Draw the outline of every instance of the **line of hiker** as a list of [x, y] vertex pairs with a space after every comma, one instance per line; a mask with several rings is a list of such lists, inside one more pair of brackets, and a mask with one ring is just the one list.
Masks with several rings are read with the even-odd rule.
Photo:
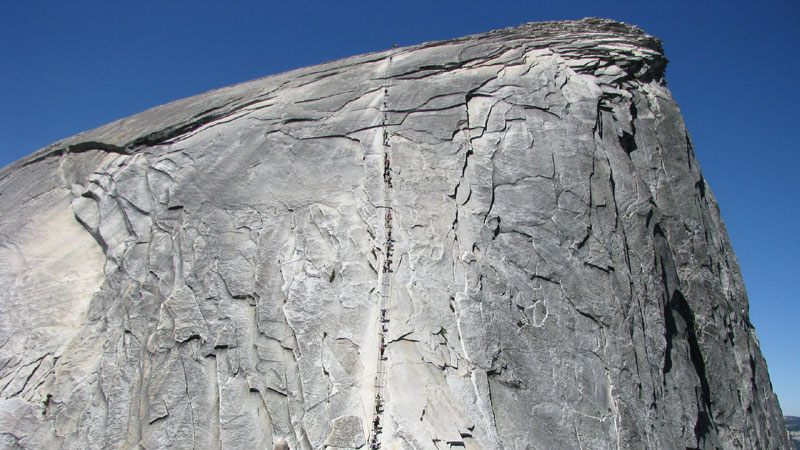
[[[384, 169], [383, 178], [384, 176], [384, 181], [387, 185], [388, 188], [392, 188], [392, 182], [390, 162], [387, 155], [385, 155]], [[384, 131], [385, 138], [384, 144], [388, 146], [388, 132]]]
[[[379, 298], [380, 315], [379, 320], [379, 333], [377, 370], [375, 382], [375, 409], [372, 424], [372, 430], [368, 449], [375, 450], [381, 449], [381, 443], [379, 437], [383, 430], [382, 417], [384, 410], [384, 393], [386, 378], [385, 362], [388, 356], [387, 349], [386, 334], [388, 330], [388, 304], [391, 278], [388, 274], [393, 273], [392, 266], [393, 241], [392, 234], [392, 208], [391, 199], [392, 179], [391, 163], [389, 154], [390, 144], [389, 133], [387, 127], [387, 116], [389, 92], [388, 86], [384, 84], [383, 115], [383, 136], [384, 158], [383, 172], [384, 186], [384, 205], [386, 209], [384, 226], [386, 234], [385, 253], [382, 288]], [[393, 58], [389, 56], [389, 65]], [[389, 71], [387, 67], [387, 76]]]
[[[388, 207], [385, 216], [385, 227], [387, 239], [385, 246], [386, 254], [386, 258], [384, 262], [383, 271], [385, 273], [393, 272], [391, 267], [392, 265], [393, 242], [392, 235], [392, 210]], [[385, 174], [390, 174], [391, 171], [390, 166], [390, 162], [388, 154], [385, 154]], [[385, 180], [388, 189], [392, 188], [390, 175], [385, 175]]]
[[378, 362], [378, 366], [376, 379], [375, 410], [372, 423], [373, 427], [370, 440], [370, 449], [379, 449], [381, 445], [379, 440], [378, 435], [382, 433], [381, 417], [384, 410], [384, 401], [381, 393], [383, 392], [385, 381], [385, 372], [384, 361], [386, 361], [386, 346], [385, 337], [387, 330], [387, 310], [383, 304], [381, 304], [379, 336], [379, 350], [380, 354]]
[[[390, 286], [388, 274], [393, 272], [392, 267], [392, 260], [393, 246], [394, 242], [392, 238], [392, 212], [387, 190], [386, 202], [387, 209], [385, 215], [385, 228], [387, 239], [385, 245], [385, 257], [383, 269], [384, 276], [383, 289], [380, 298], [381, 305], [379, 321], [379, 349], [378, 372], [376, 380], [375, 415], [374, 413], [372, 435], [370, 441], [370, 449], [375, 450], [379, 449], [381, 446], [378, 435], [382, 433], [381, 417], [384, 409], [383, 399], [381, 393], [384, 387], [385, 379], [384, 361], [387, 361], [387, 353], [386, 336], [388, 320], [387, 316], [388, 310], [385, 303], [388, 298], [388, 294]], [[385, 161], [386, 173], [389, 173], [389, 157], [385, 154]], [[386, 181], [387, 189], [392, 188], [390, 179]]]

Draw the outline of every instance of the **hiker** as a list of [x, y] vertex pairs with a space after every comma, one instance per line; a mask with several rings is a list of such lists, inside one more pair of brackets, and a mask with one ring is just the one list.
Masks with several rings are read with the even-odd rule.
[[275, 442], [274, 447], [273, 445], [273, 450], [290, 450], [288, 443], [283, 437], [279, 437]]

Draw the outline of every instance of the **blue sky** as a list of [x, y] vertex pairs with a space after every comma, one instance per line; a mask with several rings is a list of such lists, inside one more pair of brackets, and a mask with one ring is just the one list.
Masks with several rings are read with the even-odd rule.
[[717, 198], [743, 272], [750, 298], [751, 316], [769, 366], [772, 382], [785, 414], [800, 416], [800, 300], [797, 289], [800, 219], [800, 145], [794, 134], [800, 127], [800, 1], [643, 2], [639, 1], [411, 1], [264, 1], [260, 2], [160, 1], [68, 1], [60, 2], [0, 0], [0, 167], [54, 141], [167, 102], [223, 86], [334, 59], [387, 48], [478, 33], [532, 21], [575, 19], [595, 15], [635, 24], [663, 41], [668, 59], [667, 80], [687, 122], [703, 172]]

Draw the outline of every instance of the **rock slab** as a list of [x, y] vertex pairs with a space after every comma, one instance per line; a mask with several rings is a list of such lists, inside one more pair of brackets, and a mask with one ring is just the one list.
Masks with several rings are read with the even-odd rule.
[[[0, 443], [6, 448], [265, 449], [285, 438], [291, 449], [366, 448], [375, 411], [381, 283], [390, 276], [380, 442], [391, 449], [563, 449], [791, 448], [749, 314], [745, 287], [716, 202], [701, 173], [688, 132], [663, 78], [666, 64], [660, 41], [629, 25], [599, 19], [538, 23], [478, 35], [358, 56], [236, 85], [161, 106], [48, 146], [0, 171]], [[392, 196], [392, 272], [384, 272], [388, 234], [383, 215]], [[391, 187], [386, 185], [385, 161], [390, 160]]]

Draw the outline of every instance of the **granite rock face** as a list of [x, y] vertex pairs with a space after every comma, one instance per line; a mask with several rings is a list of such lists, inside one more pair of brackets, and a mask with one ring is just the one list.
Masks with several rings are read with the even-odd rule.
[[0, 171], [0, 447], [14, 448], [268, 449], [284, 437], [292, 449], [366, 448], [373, 439], [390, 449], [690, 449], [791, 448], [748, 311], [747, 294], [716, 203], [701, 173], [679, 110], [663, 80], [666, 61], [659, 41], [635, 27], [602, 19], [536, 24], [349, 58], [220, 89], [153, 109], [54, 144]]

